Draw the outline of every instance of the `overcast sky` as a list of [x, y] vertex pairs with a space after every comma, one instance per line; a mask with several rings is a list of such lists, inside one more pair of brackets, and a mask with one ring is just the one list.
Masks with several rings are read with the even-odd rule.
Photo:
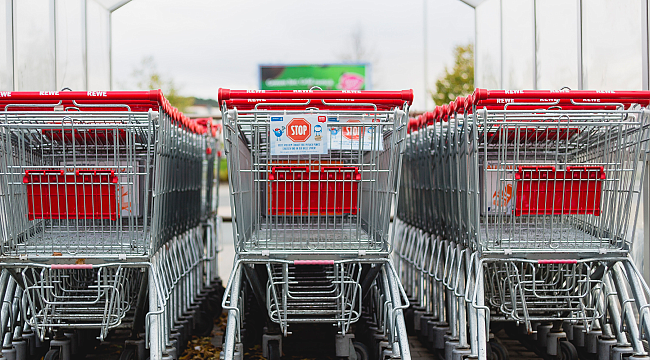
[[[183, 95], [216, 99], [218, 87], [238, 89], [258, 89], [258, 65], [273, 63], [327, 63], [340, 62], [342, 54], [351, 52], [351, 34], [360, 28], [366, 46], [372, 51], [372, 80], [375, 90], [412, 88], [416, 92], [414, 108], [422, 110], [424, 101], [423, 0], [408, 0], [398, 1], [380, 0], [368, 1], [334, 0], [323, 1], [303, 0], [257, 1], [249, 0], [213, 1], [186, 0], [134, 0], [112, 14], [112, 46], [114, 88], [131, 87], [135, 84], [130, 77], [144, 57], [153, 57], [160, 73], [176, 82]], [[458, 0], [427, 0], [429, 87], [434, 88], [435, 80], [444, 72], [444, 67], [453, 65], [453, 46], [474, 41], [474, 10]]]

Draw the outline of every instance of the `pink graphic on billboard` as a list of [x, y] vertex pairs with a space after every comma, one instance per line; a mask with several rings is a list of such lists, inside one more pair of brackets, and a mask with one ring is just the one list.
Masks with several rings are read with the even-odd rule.
[[362, 89], [364, 82], [364, 77], [358, 74], [354, 73], [343, 73], [339, 79], [339, 88], [342, 90], [358, 90]]

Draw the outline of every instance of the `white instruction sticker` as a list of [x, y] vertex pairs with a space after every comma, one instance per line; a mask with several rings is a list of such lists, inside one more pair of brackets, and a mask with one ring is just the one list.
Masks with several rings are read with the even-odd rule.
[[[329, 130], [331, 134], [330, 150], [351, 150], [374, 151], [383, 151], [383, 137], [382, 130], [383, 126], [379, 125], [372, 125], [373, 122], [377, 122], [380, 120], [371, 119], [364, 116], [360, 118], [351, 118], [342, 116], [340, 117], [329, 117]], [[342, 126], [331, 126], [338, 122]], [[350, 124], [350, 126], [346, 126], [343, 124]]]
[[326, 116], [314, 114], [292, 114], [294, 115], [272, 116], [270, 120], [271, 134], [271, 155], [291, 155], [314, 154], [327, 154], [328, 150], [328, 134], [326, 122]]

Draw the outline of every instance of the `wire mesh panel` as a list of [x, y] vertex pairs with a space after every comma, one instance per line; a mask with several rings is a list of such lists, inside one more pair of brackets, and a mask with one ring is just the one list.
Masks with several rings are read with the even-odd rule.
[[[200, 219], [202, 164], [206, 146], [206, 137], [198, 133], [196, 128], [180, 124], [172, 113], [160, 111], [164, 104], [147, 92], [118, 93], [102, 92], [110, 99], [96, 98], [84, 93], [67, 92], [59, 94], [41, 93], [12, 93], [12, 98], [2, 101], [3, 111], [0, 115], [0, 145], [3, 155], [0, 159], [0, 186], [3, 197], [2, 206], [6, 221], [1, 249], [2, 255], [12, 257], [37, 255], [42, 258], [65, 256], [109, 257], [146, 256], [172, 237], [197, 225]], [[78, 99], [87, 100], [80, 105]]]
[[73, 327], [78, 328], [99, 328], [103, 331], [102, 336], [106, 337], [107, 331], [120, 325], [127, 312], [134, 306], [144, 273], [135, 268], [123, 268], [119, 266], [94, 268], [90, 264], [80, 269], [67, 269], [63, 266], [58, 268], [43, 268], [27, 267], [22, 272], [22, 278], [25, 285], [25, 295], [30, 315], [29, 319], [30, 325], [42, 332], [47, 328]]
[[2, 158], [2, 184], [10, 199], [4, 205], [5, 213], [11, 217], [7, 223], [8, 237], [2, 244], [2, 255], [38, 254], [54, 256], [58, 254], [119, 254], [141, 255], [146, 253], [144, 235], [150, 225], [149, 206], [144, 200], [150, 198], [147, 171], [152, 169], [155, 136], [149, 113], [86, 114], [78, 113], [35, 112], [18, 114], [13, 112], [4, 114], [1, 126], [2, 147], [14, 156]]
[[340, 324], [345, 324], [346, 329], [360, 318], [361, 310], [361, 265], [357, 263], [352, 263], [302, 264], [279, 263], [267, 265], [269, 279], [266, 294], [267, 307], [270, 319], [285, 328], [287, 323], [309, 323], [320, 322]]
[[[406, 162], [421, 165], [409, 169], [403, 184], [405, 194], [418, 205], [420, 197], [431, 199], [433, 210], [426, 206], [415, 212], [403, 209], [403, 213], [420, 222], [424, 228], [482, 251], [505, 253], [561, 251], [598, 253], [612, 251], [627, 251], [629, 230], [639, 207], [640, 180], [645, 170], [645, 155], [649, 133], [647, 111], [625, 99], [620, 102], [563, 103], [560, 98], [548, 105], [549, 98], [517, 102], [513, 99], [480, 99], [469, 97], [441, 107], [414, 123], [413, 131], [407, 140]], [[430, 126], [420, 126], [428, 122]]]
[[[230, 180], [238, 253], [267, 251], [279, 253], [313, 251], [358, 253], [360, 251], [389, 252], [388, 240], [389, 220], [392, 203], [396, 190], [407, 113], [391, 104], [378, 107], [371, 99], [356, 104], [345, 102], [333, 105], [325, 100], [294, 100], [306, 95], [288, 92], [287, 99], [243, 102], [225, 99], [223, 109]], [[398, 100], [403, 109], [407, 110], [404, 100]], [[320, 91], [310, 92], [317, 99]]]
[[478, 242], [484, 251], [547, 251], [555, 249], [566, 251], [591, 251], [626, 250], [628, 246], [626, 240], [630, 221], [634, 219], [639, 204], [634, 196], [639, 186], [640, 176], [644, 170], [644, 162], [640, 161], [646, 152], [648, 134], [648, 114], [637, 108], [613, 110], [603, 110], [599, 108], [579, 110], [518, 110], [514, 107], [503, 110], [481, 110], [477, 108], [473, 121], [467, 131], [475, 135], [476, 151], [467, 158], [479, 168], [479, 177], [475, 193], [480, 194], [480, 201]]
[[597, 302], [602, 293], [602, 278], [590, 278], [596, 267], [601, 265], [598, 261], [590, 262], [584, 262], [568, 261], [564, 262], [540, 261], [521, 261], [514, 260], [502, 262], [485, 262], [486, 286], [486, 297], [489, 301], [491, 306], [498, 309], [507, 320], [525, 321], [574, 319], [578, 313], [585, 320], [603, 317], [602, 310], [597, 308]]

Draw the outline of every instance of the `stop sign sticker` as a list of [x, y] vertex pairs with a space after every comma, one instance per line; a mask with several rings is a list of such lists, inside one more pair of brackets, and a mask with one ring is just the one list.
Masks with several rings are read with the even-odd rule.
[[[342, 128], [342, 136], [349, 140], [359, 140], [361, 134], [362, 137], [363, 135], [364, 130], [362, 126], [346, 126]], [[360, 120], [354, 119], [352, 119], [347, 121], [347, 123], [360, 123]]]
[[294, 142], [306, 142], [310, 138], [312, 126], [306, 119], [302, 118], [292, 118], [286, 127], [287, 133], [287, 137]]
[[293, 155], [316, 154], [327, 154], [329, 143], [329, 132], [325, 123], [319, 122], [319, 116], [316, 114], [294, 114], [296, 115], [271, 116], [269, 124], [270, 126], [269, 133], [271, 149], [271, 155]]

